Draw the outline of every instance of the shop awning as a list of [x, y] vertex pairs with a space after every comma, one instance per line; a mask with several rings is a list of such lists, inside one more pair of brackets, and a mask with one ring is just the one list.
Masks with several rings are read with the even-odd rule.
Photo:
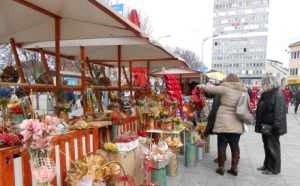
[[[120, 56], [122, 62], [132, 61], [134, 66], [147, 66], [149, 61], [152, 67], [187, 67], [188, 65], [182, 60], [178, 58], [154, 41], [150, 41], [149, 37], [135, 25], [126, 18], [120, 15], [103, 2], [94, 0], [14, 0], [2, 0], [0, 8], [0, 18], [1, 22], [0, 29], [0, 44], [6, 43], [10, 43], [10, 38], [14, 38], [19, 47], [37, 51], [41, 48], [48, 54], [55, 54], [55, 32], [56, 19], [60, 20], [60, 55], [78, 60], [80, 59], [80, 46], [84, 46], [85, 57], [88, 57], [91, 63], [95, 63], [115, 66]], [[121, 46], [121, 56], [118, 55], [118, 46]]]
[[0, 44], [9, 43], [10, 38], [14, 38], [17, 43], [32, 42], [51, 41], [55, 40], [55, 36], [54, 32], [55, 28], [55, 20], [56, 18], [60, 20], [60, 40], [67, 40], [101, 38], [128, 37], [136, 36], [141, 37], [146, 37], [146, 35], [135, 25], [125, 18], [121, 16], [110, 7], [101, 1], [93, 0], [1, 0], [0, 13]]
[[225, 77], [225, 75], [220, 72], [216, 71], [214, 72], [209, 72], [205, 74], [210, 78], [213, 79], [220, 81], [222, 81]]
[[187, 68], [177, 68], [171, 67], [162, 70], [156, 71], [151, 72], [150, 75], [157, 77], [161, 77], [166, 74], [173, 74], [177, 76], [177, 77], [186, 78], [194, 79], [195, 78], [199, 79], [200, 78], [200, 74], [202, 74], [202, 72], [194, 70]]

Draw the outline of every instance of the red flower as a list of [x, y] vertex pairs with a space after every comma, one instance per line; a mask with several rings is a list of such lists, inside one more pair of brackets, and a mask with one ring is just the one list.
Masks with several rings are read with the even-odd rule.
[[138, 136], [146, 137], [147, 135], [146, 131], [140, 130], [138, 130], [137, 134], [138, 132]]
[[0, 134], [0, 141], [2, 141], [6, 144], [7, 144], [11, 146], [18, 144], [20, 144], [21, 139], [21, 135], [19, 133], [13, 132], [9, 132], [11, 133], [4, 133]]

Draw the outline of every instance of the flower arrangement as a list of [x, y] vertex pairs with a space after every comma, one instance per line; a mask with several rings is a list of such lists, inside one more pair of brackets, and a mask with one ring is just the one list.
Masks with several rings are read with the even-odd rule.
[[138, 137], [137, 133], [133, 132], [127, 132], [125, 133], [120, 136], [118, 136], [115, 140], [116, 143], [126, 143], [131, 142], [137, 139]]
[[70, 171], [67, 172], [67, 177], [66, 181], [69, 185], [74, 186], [78, 185], [76, 184], [83, 183], [80, 185], [85, 185], [89, 182], [94, 183], [102, 183], [108, 181], [111, 177], [112, 175], [116, 175], [120, 174], [121, 170], [121, 168], [119, 164], [113, 162], [109, 163], [102, 155], [98, 154], [94, 154], [79, 160], [76, 160], [73, 164], [73, 166]]
[[103, 144], [103, 149], [108, 152], [117, 153], [118, 152], [118, 148], [116, 144], [115, 143], [107, 142]]
[[0, 146], [5, 145], [12, 146], [16, 145], [21, 144], [22, 137], [20, 133], [12, 131], [8, 132], [0, 133]]
[[205, 97], [204, 92], [203, 90], [199, 90], [198, 87], [195, 87], [192, 92], [192, 100], [191, 98], [192, 104], [194, 109], [198, 110], [202, 110], [205, 106], [206, 102], [205, 101]]
[[169, 160], [173, 154], [168, 147], [167, 143], [161, 141], [157, 144], [154, 144], [150, 146], [150, 148], [143, 146], [142, 145], [142, 149], [145, 160], [149, 161], [155, 164], [155, 166], [161, 167], [160, 163], [161, 164], [165, 164], [164, 163], [169, 161]]
[[198, 124], [195, 129], [195, 131], [196, 131], [200, 134], [204, 134], [206, 127], [207, 127], [207, 123], [205, 122], [202, 122], [198, 123]]
[[64, 113], [68, 113], [72, 111], [71, 109], [71, 105], [68, 103], [57, 103], [57, 104], [54, 108], [55, 112], [59, 114], [63, 112]]
[[10, 101], [7, 105], [7, 107], [9, 111], [10, 112], [14, 114], [21, 114], [23, 113], [22, 104], [21, 106], [21, 101], [19, 100], [12, 100], [14, 101]]
[[38, 182], [38, 185], [49, 185], [51, 180], [55, 177], [55, 165], [54, 161], [49, 158], [49, 153], [51, 149], [51, 134], [59, 131], [58, 125], [60, 120], [56, 117], [46, 116], [43, 121], [36, 119], [26, 119], [21, 123], [20, 127], [23, 138], [24, 146], [29, 150], [31, 158], [31, 170], [34, 176]]
[[29, 148], [29, 150], [33, 153], [40, 153], [36, 151], [39, 151], [45, 153], [51, 150], [51, 143], [50, 145], [51, 139], [51, 134], [54, 133], [58, 132], [58, 127], [57, 127], [59, 119], [57, 118], [52, 118], [51, 116], [47, 116], [45, 120], [45, 122], [42, 122], [37, 119], [24, 119], [20, 126], [21, 132], [22, 137], [23, 135], [23, 140], [25, 147]]
[[77, 121], [73, 124], [69, 126], [69, 130], [79, 130], [88, 128], [89, 126], [87, 122], [81, 119]]
[[169, 148], [174, 149], [176, 149], [182, 147], [183, 145], [181, 141], [180, 137], [177, 136], [175, 137], [168, 136], [168, 137], [163, 140], [167, 143], [167, 144]]
[[112, 124], [117, 125], [121, 125], [122, 119], [125, 119], [127, 117], [124, 113], [119, 110], [121, 109], [116, 109], [112, 114], [111, 118]]

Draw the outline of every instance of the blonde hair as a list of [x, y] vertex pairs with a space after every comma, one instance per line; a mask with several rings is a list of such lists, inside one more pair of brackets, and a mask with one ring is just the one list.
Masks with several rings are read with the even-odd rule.
[[232, 73], [231, 73], [227, 75], [224, 81], [225, 82], [240, 82], [240, 81], [237, 75]]

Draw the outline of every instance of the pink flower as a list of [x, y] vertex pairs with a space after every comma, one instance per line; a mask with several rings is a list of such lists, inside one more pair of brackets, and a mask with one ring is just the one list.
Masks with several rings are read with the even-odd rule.
[[59, 128], [57, 127], [60, 122], [60, 119], [56, 117], [46, 116], [45, 119], [45, 125], [43, 127], [43, 131], [44, 131], [49, 134], [53, 132], [58, 132], [59, 130]]
[[27, 120], [23, 120], [22, 124], [20, 126], [21, 130], [22, 129], [24, 130], [20, 133], [22, 134], [24, 138], [23, 141], [25, 142], [31, 138], [31, 136], [33, 140], [36, 140], [42, 137], [43, 132], [42, 129], [42, 124], [38, 121], [40, 120], [34, 119], [25, 119]]
[[45, 183], [52, 180], [54, 178], [55, 174], [53, 169], [46, 167], [48, 166], [43, 165], [37, 168], [34, 168], [32, 172], [34, 177], [36, 178], [39, 183]]
[[43, 151], [45, 150], [50, 151], [51, 149], [51, 138], [49, 135], [48, 137], [42, 138], [32, 141], [31, 146], [30, 144], [30, 148], [34, 149], [38, 149]]

